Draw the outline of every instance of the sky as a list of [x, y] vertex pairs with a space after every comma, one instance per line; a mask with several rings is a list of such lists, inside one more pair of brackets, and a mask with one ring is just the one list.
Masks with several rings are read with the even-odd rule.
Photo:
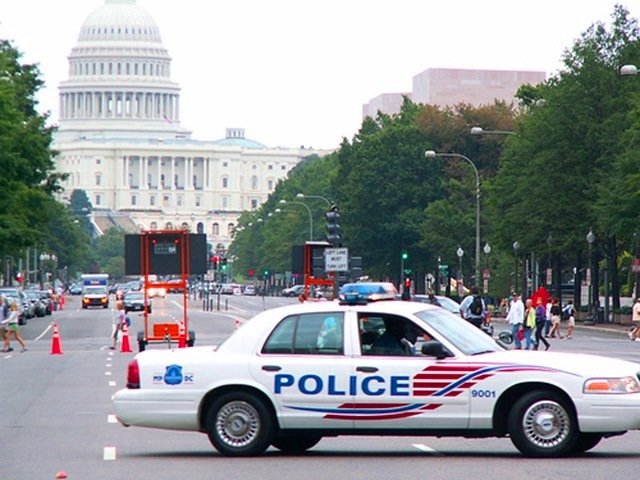
[[[247, 137], [273, 147], [337, 148], [344, 137], [351, 140], [362, 123], [362, 105], [382, 93], [411, 92], [413, 77], [428, 68], [456, 68], [542, 71], [552, 75], [562, 68], [561, 56], [592, 23], [601, 22], [609, 25], [615, 4], [623, 4], [634, 18], [640, 17], [640, 0], [481, 0], [226, 0], [137, 0], [137, 4], [151, 14], [160, 30], [164, 45], [172, 59], [172, 79], [181, 85], [180, 125], [193, 131], [193, 139], [216, 140], [224, 137], [226, 128], [245, 128]], [[10, 40], [23, 54], [23, 63], [38, 63], [45, 86], [38, 96], [40, 112], [49, 112], [55, 125], [58, 114], [58, 85], [67, 78], [67, 58], [76, 43], [82, 22], [105, 0], [0, 0], [0, 38]]]

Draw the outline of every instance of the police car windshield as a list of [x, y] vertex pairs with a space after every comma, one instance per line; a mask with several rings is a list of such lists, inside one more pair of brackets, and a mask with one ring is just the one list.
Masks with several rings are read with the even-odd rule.
[[415, 314], [426, 323], [430, 330], [449, 341], [456, 348], [466, 355], [475, 355], [481, 353], [487, 353], [502, 350], [504, 350], [492, 337], [458, 316], [454, 315], [443, 309], [428, 309]]

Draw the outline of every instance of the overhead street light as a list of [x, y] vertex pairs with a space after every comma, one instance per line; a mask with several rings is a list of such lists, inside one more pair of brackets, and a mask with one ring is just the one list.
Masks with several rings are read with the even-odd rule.
[[293, 204], [302, 205], [307, 210], [309, 217], [309, 240], [313, 242], [313, 216], [311, 210], [309, 206], [302, 202], [292, 201], [288, 201], [284, 199], [282, 199], [279, 203], [283, 205], [288, 204]]
[[620, 68], [619, 72], [621, 76], [637, 76], [638, 74], [638, 69], [636, 65], [628, 64], [629, 65], [624, 65]]
[[301, 199], [309, 198], [312, 199], [320, 199], [322, 200], [330, 207], [334, 204], [325, 197], [320, 195], [306, 195], [303, 193], [298, 193], [297, 195], [296, 193], [296, 198]]
[[431, 149], [424, 152], [426, 158], [442, 157], [451, 158], [458, 158], [464, 160], [472, 166], [476, 180], [476, 203], [475, 250], [475, 279], [476, 285], [480, 280], [480, 200], [480, 179], [478, 169], [472, 160], [468, 157], [464, 155], [456, 153], [437, 153]]
[[511, 135], [515, 133], [515, 132], [510, 131], [498, 130], [485, 130], [481, 127], [477, 126], [473, 126], [470, 131], [471, 135]]

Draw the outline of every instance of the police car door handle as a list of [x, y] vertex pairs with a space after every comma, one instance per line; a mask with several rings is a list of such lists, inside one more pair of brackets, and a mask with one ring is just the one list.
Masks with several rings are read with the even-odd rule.
[[378, 368], [374, 367], [362, 366], [358, 366], [360, 367], [356, 367], [356, 371], [361, 372], [369, 373], [373, 373], [378, 371]]
[[281, 369], [281, 367], [280, 366], [272, 365], [264, 365], [262, 368], [262, 370], [267, 371], [272, 371], [270, 372], [276, 371], [280, 371]]

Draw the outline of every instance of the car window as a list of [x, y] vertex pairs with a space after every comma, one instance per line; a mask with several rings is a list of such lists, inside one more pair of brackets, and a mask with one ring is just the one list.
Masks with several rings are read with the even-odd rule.
[[406, 356], [421, 355], [419, 345], [425, 341], [431, 340], [431, 336], [423, 329], [410, 320], [402, 316], [387, 314], [381, 314], [359, 313], [358, 318], [360, 332], [361, 354], [366, 355], [379, 355]]
[[278, 324], [265, 343], [261, 353], [322, 354], [330, 354], [335, 355], [344, 353], [344, 321], [342, 313], [330, 312], [297, 315], [287, 317]]
[[493, 338], [459, 316], [448, 312], [444, 309], [431, 309], [415, 313], [417, 316], [423, 320], [428, 328], [449, 341], [459, 350], [467, 355], [472, 355], [484, 352], [504, 350]]

